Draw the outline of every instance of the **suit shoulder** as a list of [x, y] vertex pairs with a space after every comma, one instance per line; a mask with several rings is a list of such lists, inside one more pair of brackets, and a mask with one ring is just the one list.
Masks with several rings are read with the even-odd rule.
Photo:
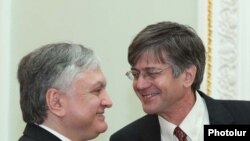
[[24, 136], [20, 137], [18, 141], [35, 141], [35, 140], [27, 136]]
[[239, 107], [244, 108], [250, 109], [250, 101], [240, 100], [216, 100], [219, 101], [224, 105], [228, 107], [233, 107], [231, 106], [238, 108], [236, 107], [241, 108]]
[[246, 111], [244, 110], [250, 111], [250, 101], [238, 100], [216, 100], [218, 101], [226, 107], [228, 108], [226, 109], [234, 109], [234, 110], [236, 109], [241, 111], [242, 110]]
[[111, 141], [137, 141], [139, 140], [139, 136], [138, 135], [146, 129], [153, 129], [150, 127], [155, 126], [159, 126], [158, 120], [158, 119], [157, 115], [146, 115], [130, 123], [117, 131], [113, 134], [111, 135], [110, 140]]
[[219, 100], [222, 105], [224, 105], [224, 106], [230, 113], [234, 118], [236, 124], [250, 124], [250, 101], [234, 100]]
[[136, 131], [133, 129], [137, 129], [144, 128], [145, 124], [149, 122], [151, 122], [151, 120], [154, 120], [158, 117], [155, 115], [146, 115], [130, 123], [122, 128], [115, 133], [119, 132], [117, 133], [122, 132], [128, 132], [132, 130], [133, 130], [134, 133]]

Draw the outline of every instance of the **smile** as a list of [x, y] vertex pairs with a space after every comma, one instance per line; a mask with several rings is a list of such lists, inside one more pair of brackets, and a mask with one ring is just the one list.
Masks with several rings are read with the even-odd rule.
[[149, 94], [141, 94], [141, 96], [142, 96], [144, 100], [148, 100], [157, 95], [159, 94], [153, 93]]

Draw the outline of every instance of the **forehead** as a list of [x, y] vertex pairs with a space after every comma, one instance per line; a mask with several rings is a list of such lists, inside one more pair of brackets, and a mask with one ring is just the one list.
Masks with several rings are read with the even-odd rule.
[[149, 54], [145, 53], [143, 54], [139, 57], [135, 63], [134, 67], [139, 67], [144, 66], [142, 67], [149, 66], [155, 66], [164, 64], [164, 63], [160, 58], [160, 57], [152, 55], [154, 54]]
[[82, 87], [86, 87], [84, 88], [91, 87], [94, 85], [97, 85], [101, 83], [106, 85], [106, 80], [104, 75], [99, 67], [98, 68], [86, 70], [77, 74], [75, 80], [73, 84], [76, 86], [80, 85]]

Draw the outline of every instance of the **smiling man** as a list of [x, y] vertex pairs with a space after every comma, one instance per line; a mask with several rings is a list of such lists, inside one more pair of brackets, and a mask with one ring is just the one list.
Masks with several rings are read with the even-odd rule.
[[106, 80], [100, 68], [99, 61], [93, 52], [93, 51], [78, 44], [60, 43], [51, 44], [45, 45], [37, 49], [23, 57], [19, 64], [18, 71], [18, 78], [20, 85], [20, 103], [23, 116], [23, 119], [27, 124], [23, 134], [19, 141], [86, 141], [96, 137], [107, 129], [107, 124], [105, 121], [104, 113], [105, 109], [111, 107], [112, 103], [106, 92]]
[[161, 22], [148, 26], [138, 33], [128, 48], [128, 60], [132, 69], [125, 74], [133, 81], [133, 87], [136, 94], [140, 100], [144, 111], [147, 115], [133, 122], [115, 133], [110, 137], [110, 141], [184, 141], [204, 141], [204, 133], [203, 131], [204, 125], [215, 124], [250, 124], [250, 101], [242, 101], [216, 100], [209, 97], [199, 90], [203, 77], [205, 66], [205, 49], [202, 41], [191, 27], [173, 22]]

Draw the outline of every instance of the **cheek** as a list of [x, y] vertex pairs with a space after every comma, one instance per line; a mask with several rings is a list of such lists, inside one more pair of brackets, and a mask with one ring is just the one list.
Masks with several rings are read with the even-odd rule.
[[98, 97], [94, 96], [91, 96], [87, 98], [86, 97], [81, 100], [82, 109], [86, 111], [96, 112], [98, 108], [100, 105], [100, 99]]
[[75, 99], [73, 103], [72, 101], [68, 107], [67, 112], [65, 119], [65, 123], [71, 128], [73, 128], [70, 130], [74, 130], [77, 132], [83, 132], [87, 133], [91, 132], [93, 133], [94, 126], [95, 128], [97, 122], [96, 121], [98, 115], [97, 113], [100, 107], [100, 102], [99, 98], [90, 96], [92, 97], [86, 97]]
[[70, 114], [76, 114], [76, 113], [84, 117], [87, 116], [91, 116], [95, 115], [98, 108], [100, 104], [100, 101], [97, 97], [93, 96], [87, 96], [83, 97], [74, 99], [76, 100], [71, 101], [69, 109], [71, 111]]
[[159, 83], [158, 82], [158, 86], [157, 84], [158, 88], [160, 88], [162, 92], [164, 97], [168, 98], [173, 97], [175, 97], [178, 93], [179, 92], [183, 90], [182, 83], [179, 79], [172, 79], [164, 81], [163, 81]]
[[170, 81], [165, 79], [162, 79], [157, 81], [154, 83], [154, 86], [158, 88], [159, 89], [163, 90], [161, 91], [167, 90], [170, 86], [168, 85], [172, 83]]

